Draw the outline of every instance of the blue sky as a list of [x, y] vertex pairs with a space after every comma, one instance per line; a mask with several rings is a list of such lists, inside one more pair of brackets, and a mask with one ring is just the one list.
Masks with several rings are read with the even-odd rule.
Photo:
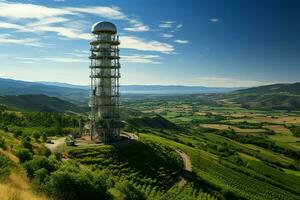
[[34, 81], [52, 81], [79, 84], [89, 84], [88, 54], [90, 33], [90, 28], [96, 21], [111, 21], [117, 25], [121, 43], [121, 84], [193, 85], [231, 87], [236, 86], [254, 86], [272, 83], [300, 81], [300, 16], [299, 12], [300, 2], [296, 0], [160, 0], [58, 0], [0, 1], [0, 77]]

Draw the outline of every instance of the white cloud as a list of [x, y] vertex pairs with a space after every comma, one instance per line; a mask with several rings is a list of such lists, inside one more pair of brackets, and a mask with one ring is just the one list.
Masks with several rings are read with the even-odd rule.
[[133, 27], [128, 27], [124, 28], [124, 30], [132, 32], [145, 32], [150, 30], [149, 26], [143, 24], [143, 23], [136, 19], [128, 19], [128, 21], [132, 26]]
[[[124, 29], [133, 32], [140, 32], [149, 31], [150, 28], [135, 18], [128, 17], [117, 7], [96, 6], [92, 7], [70, 7], [52, 8], [46, 6], [22, 3], [10, 3], [6, 2], [0, 2], [0, 17], [6, 18], [9, 22], [0, 22], [0, 28], [17, 30], [21, 32], [29, 32], [40, 33], [51, 32], [55, 33], [59, 36], [71, 39], [86, 40], [91, 40], [91, 34], [81, 31], [87, 29], [88, 24], [83, 20], [71, 20], [70, 16], [80, 16], [83, 14], [89, 14], [98, 16], [103, 18], [127, 21], [131, 26]], [[121, 36], [121, 44], [122, 48], [126, 48], [144, 51], [153, 51], [166, 53], [170, 53], [174, 51], [174, 47], [169, 44], [156, 41], [149, 41], [133, 36]], [[16, 39], [6, 37], [1, 39], [0, 43], [20, 44], [34, 46], [42, 46], [37, 39], [24, 38]], [[173, 24], [173, 21], [164, 21], [163, 24]], [[22, 25], [14, 23], [17, 20], [23, 23]]]
[[210, 21], [215, 23], [219, 22], [219, 19], [217, 18], [213, 18], [211, 19], [210, 20]]
[[5, 22], [0, 22], [0, 28], [5, 29], [10, 29], [23, 30], [24, 28], [24, 26], [16, 24]]
[[178, 24], [175, 29], [177, 31], [183, 27], [183, 24]]
[[186, 44], [190, 42], [188, 40], [184, 40], [176, 39], [175, 42], [181, 44]]
[[161, 21], [161, 23], [159, 25], [160, 28], [171, 28], [175, 22], [176, 21]]
[[175, 36], [171, 34], [166, 34], [164, 33], [160, 35], [165, 38], [171, 38]]
[[34, 62], [35, 61], [39, 61], [42, 59], [38, 58], [24, 57], [14, 57], [14, 59], [28, 61]]
[[174, 51], [174, 47], [171, 45], [166, 43], [162, 43], [157, 41], [147, 41], [137, 37], [131, 36], [122, 36], [120, 37], [121, 43], [121, 48], [125, 48], [138, 50], [145, 51], [153, 51], [165, 53], [170, 53]]
[[12, 44], [28, 46], [37, 47], [42, 47], [43, 45], [44, 44], [40, 43], [40, 40], [31, 38], [24, 38], [20, 39], [12, 38], [10, 34], [1, 34], [0, 37], [0, 45]]
[[149, 31], [149, 27], [142, 24], [136, 24], [134, 25], [132, 26], [134, 27], [130, 27], [124, 28], [124, 30], [134, 32], [144, 32]]
[[72, 39], [78, 39], [89, 40], [91, 39], [91, 35], [88, 33], [80, 33], [77, 29], [69, 28], [58, 26], [38, 26], [33, 29], [33, 31], [44, 32], [54, 32], [58, 34], [60, 36], [66, 37]]
[[35, 27], [45, 25], [57, 24], [58, 23], [69, 21], [69, 19], [62, 17], [49, 17], [41, 19], [40, 19], [37, 21], [30, 23], [29, 23], [26, 25], [33, 28]]
[[19, 3], [14, 3], [0, 2], [0, 11], [1, 9], [0, 15], [1, 17], [17, 19], [40, 19], [52, 17], [57, 16], [68, 15], [73, 14], [73, 13], [65, 9], [53, 8], [49, 8], [49, 7], [31, 4]]
[[87, 52], [86, 54], [82, 53], [65, 53], [66, 55], [70, 55], [76, 57], [83, 58], [87, 59], [89, 54]]
[[113, 7], [99, 6], [97, 7], [81, 7], [83, 8], [77, 7], [72, 7], [62, 8], [64, 9], [71, 12], [72, 13], [81, 13], [92, 14], [101, 17], [109, 19], [113, 19], [116, 20], [121, 19], [125, 19], [127, 18], [125, 14], [123, 12], [122, 13], [118, 7]]
[[237, 79], [233, 78], [217, 77], [197, 77], [195, 78], [194, 78], [196, 85], [208, 86], [213, 87], [251, 87], [253, 86], [266, 85], [271, 83], [258, 81], [251, 80]]
[[134, 55], [121, 56], [121, 61], [127, 63], [136, 63], [153, 64], [160, 64], [162, 63], [155, 60], [160, 57], [157, 55], [144, 55], [136, 54]]
[[48, 58], [44, 58], [44, 60], [55, 62], [62, 63], [86, 63], [89, 61], [86, 59], [74, 58], [58, 57], [46, 57]]
[[15, 59], [20, 60], [21, 60], [23, 64], [24, 62], [29, 63], [37, 63], [39, 61], [48, 61], [60, 63], [87, 63], [88, 61], [89, 60], [85, 59], [70, 57], [49, 57], [41, 58], [25, 57], [15, 57]]
[[55, 2], [65, 2], [65, 0], [52, 0]]

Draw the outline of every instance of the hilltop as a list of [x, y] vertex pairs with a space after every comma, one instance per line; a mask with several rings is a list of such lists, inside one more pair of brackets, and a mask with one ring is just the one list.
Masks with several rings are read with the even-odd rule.
[[221, 97], [230, 101], [235, 102], [241, 105], [242, 107], [250, 109], [255, 109], [270, 110], [274, 109], [283, 110], [300, 110], [300, 83], [295, 83], [291, 84], [276, 84], [257, 87], [250, 88], [241, 90], [238, 90], [227, 95], [221, 95]]
[[241, 94], [279, 94], [279, 93], [283, 94], [296, 95], [300, 95], [300, 82], [296, 82], [298, 83], [284, 84], [275, 84], [262, 86], [249, 88], [240, 90], [238, 90], [234, 93]]

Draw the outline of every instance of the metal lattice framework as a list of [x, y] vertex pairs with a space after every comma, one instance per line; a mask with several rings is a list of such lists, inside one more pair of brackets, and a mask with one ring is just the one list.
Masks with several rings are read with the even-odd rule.
[[91, 92], [90, 101], [91, 113], [90, 117], [91, 123], [91, 139], [104, 142], [104, 143], [111, 142], [119, 138], [122, 125], [120, 121], [119, 110], [120, 101], [119, 100], [120, 93], [119, 92], [120, 65], [119, 60], [119, 50], [118, 46], [120, 43], [119, 38], [116, 34], [116, 27], [112, 24], [108, 22], [101, 22], [95, 24], [92, 29], [94, 37], [90, 43], [91, 47], [90, 52], [90, 66], [91, 72], [90, 76], [91, 80]]

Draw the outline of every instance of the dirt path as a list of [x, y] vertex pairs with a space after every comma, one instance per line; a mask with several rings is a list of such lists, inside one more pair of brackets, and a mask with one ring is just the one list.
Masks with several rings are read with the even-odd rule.
[[51, 152], [55, 152], [58, 146], [59, 146], [65, 143], [65, 137], [61, 137], [63, 138], [54, 139], [56, 140], [51, 140], [54, 144], [45, 143], [45, 145]]
[[[183, 165], [184, 165], [183, 167], [184, 171], [191, 172], [192, 172], [192, 164], [189, 156], [185, 153], [180, 150], [176, 150], [176, 151], [182, 159], [183, 161]], [[177, 186], [182, 187], [186, 185], [187, 181], [184, 177], [181, 176], [181, 180], [176, 183]]]

